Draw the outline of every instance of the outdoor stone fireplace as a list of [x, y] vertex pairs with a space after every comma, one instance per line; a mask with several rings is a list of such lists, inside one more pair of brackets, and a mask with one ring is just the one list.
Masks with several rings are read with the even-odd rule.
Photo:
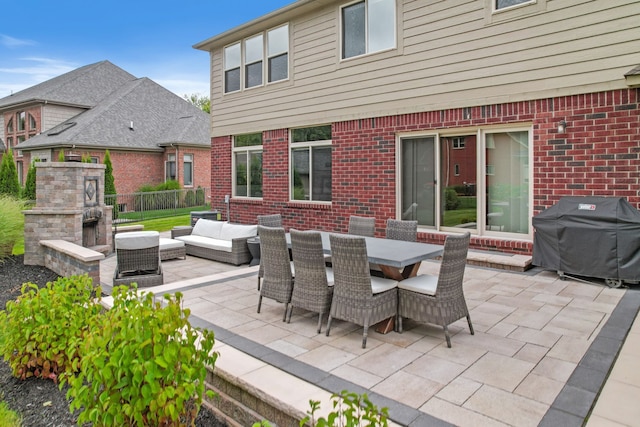
[[112, 248], [112, 207], [104, 205], [104, 177], [105, 165], [99, 164], [71, 162], [36, 162], [36, 204], [33, 209], [24, 211], [25, 217], [24, 237], [25, 243], [24, 263], [28, 265], [44, 265], [45, 250], [39, 242], [47, 240], [62, 240], [106, 254], [110, 253]]

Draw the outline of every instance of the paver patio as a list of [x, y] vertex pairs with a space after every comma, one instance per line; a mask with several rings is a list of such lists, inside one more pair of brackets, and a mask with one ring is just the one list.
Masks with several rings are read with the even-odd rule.
[[[446, 425], [521, 426], [550, 425], [558, 419], [570, 420], [579, 426], [581, 406], [589, 401], [564, 404], [564, 397], [573, 398], [567, 385], [584, 379], [575, 376], [587, 353], [609, 320], [626, 293], [637, 296], [638, 292], [569, 280], [560, 280], [556, 273], [536, 269], [521, 273], [471, 266], [467, 266], [463, 287], [476, 333], [470, 336], [465, 318], [451, 326], [452, 348], [447, 348], [441, 327], [404, 321], [404, 334], [393, 332], [383, 335], [370, 330], [366, 349], [361, 348], [362, 328], [346, 322], [334, 321], [330, 335], [316, 333], [317, 316], [295, 309], [290, 323], [282, 322], [284, 305], [263, 299], [262, 313], [258, 314], [257, 266], [232, 266], [187, 256], [187, 260], [173, 260], [162, 262], [166, 284], [154, 290], [159, 293], [180, 290], [184, 296], [184, 306], [191, 308], [193, 323], [214, 329], [220, 354], [216, 368], [232, 370], [244, 380], [264, 381], [265, 392], [286, 399], [306, 410], [309, 397], [300, 392], [301, 383], [296, 382], [293, 390], [280, 382], [288, 372], [310, 384], [336, 391], [346, 388], [357, 392], [366, 391], [379, 406], [389, 406], [392, 420], [401, 425]], [[101, 280], [106, 286], [111, 283], [113, 256], [101, 263]], [[437, 261], [422, 262], [420, 273], [437, 274], [439, 266]], [[638, 299], [634, 297], [629, 305], [629, 313], [637, 313]], [[628, 329], [633, 319], [625, 312]], [[595, 393], [586, 396], [593, 402]], [[589, 392], [589, 386], [577, 390]], [[618, 353], [612, 343], [611, 352]]]

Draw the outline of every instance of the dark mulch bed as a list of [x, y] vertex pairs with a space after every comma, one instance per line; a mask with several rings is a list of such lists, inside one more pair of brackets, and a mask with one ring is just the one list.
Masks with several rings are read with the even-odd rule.
[[[23, 420], [23, 427], [41, 427], [76, 426], [76, 418], [69, 410], [69, 404], [63, 391], [52, 381], [32, 378], [22, 381], [12, 376], [9, 366], [0, 356], [0, 398], [6, 402], [11, 409], [19, 413]], [[19, 296], [22, 284], [28, 281], [43, 287], [47, 282], [56, 280], [58, 276], [49, 269], [38, 266], [24, 266], [22, 256], [12, 256], [0, 262], [0, 309], [4, 309], [7, 301], [12, 300]], [[219, 420], [203, 406], [196, 421], [196, 427], [223, 427], [227, 424]]]

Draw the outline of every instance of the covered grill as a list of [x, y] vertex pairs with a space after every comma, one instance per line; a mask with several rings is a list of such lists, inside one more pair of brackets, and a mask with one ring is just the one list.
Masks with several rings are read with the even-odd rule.
[[546, 268], [555, 269], [562, 277], [565, 273], [581, 276], [605, 279], [610, 286], [620, 286], [623, 281], [637, 283], [640, 279], [640, 212], [631, 205], [626, 199], [617, 197], [563, 197], [553, 206], [533, 217], [532, 222], [535, 229], [532, 264]]

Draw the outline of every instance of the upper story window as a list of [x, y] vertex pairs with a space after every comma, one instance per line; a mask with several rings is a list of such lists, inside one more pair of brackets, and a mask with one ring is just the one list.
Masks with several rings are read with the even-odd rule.
[[29, 114], [29, 129], [32, 130], [37, 130], [37, 123], [33, 115]]
[[522, 4], [529, 3], [535, 3], [535, 0], [495, 0], [495, 10], [499, 10]]
[[13, 118], [10, 118], [7, 123], [7, 133], [13, 133], [14, 131], [14, 125]]
[[262, 197], [262, 154], [263, 150], [262, 133], [254, 133], [234, 136], [233, 151], [233, 192], [234, 196], [249, 197]]
[[395, 0], [365, 0], [344, 6], [341, 11], [342, 23], [342, 58], [344, 59], [393, 48], [396, 44], [396, 5]]
[[[288, 78], [289, 63], [288, 59], [289, 43], [289, 33], [288, 24], [247, 38], [243, 41], [224, 47], [224, 92], [228, 93], [264, 85], [265, 77], [268, 83], [284, 80]], [[265, 51], [266, 53], [266, 65], [265, 62]]]
[[261, 34], [245, 40], [244, 43], [244, 52], [245, 56], [244, 60], [245, 66], [245, 88], [250, 88], [256, 86], [262, 85], [263, 81], [263, 36]]
[[267, 50], [268, 62], [267, 66], [268, 82], [272, 82], [288, 79], [288, 52], [289, 48], [288, 31], [288, 25], [286, 25], [267, 32]]
[[17, 130], [20, 131], [24, 131], [25, 129], [25, 123], [26, 113], [23, 111], [17, 113]]

